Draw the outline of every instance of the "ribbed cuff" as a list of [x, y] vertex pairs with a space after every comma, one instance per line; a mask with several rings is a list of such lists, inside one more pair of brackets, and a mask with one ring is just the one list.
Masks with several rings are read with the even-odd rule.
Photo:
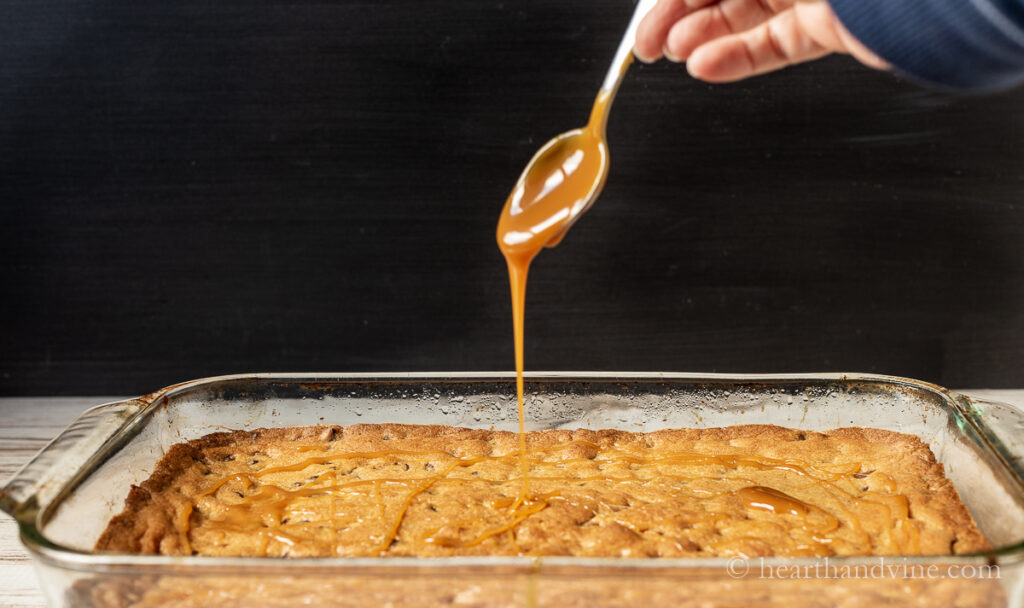
[[943, 88], [981, 91], [1007, 88], [1024, 81], [1024, 0], [829, 0], [834, 12], [849, 32], [869, 49], [893, 65], [896, 70], [914, 79]]

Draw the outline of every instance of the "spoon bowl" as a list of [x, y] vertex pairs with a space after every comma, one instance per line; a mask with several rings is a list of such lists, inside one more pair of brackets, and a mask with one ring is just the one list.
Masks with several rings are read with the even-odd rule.
[[590, 125], [560, 134], [541, 147], [525, 168], [508, 199], [498, 227], [502, 247], [509, 252], [538, 250], [543, 246], [552, 247], [558, 243], [569, 227], [597, 198], [605, 182], [609, 169], [608, 150], [602, 128], [599, 132]]

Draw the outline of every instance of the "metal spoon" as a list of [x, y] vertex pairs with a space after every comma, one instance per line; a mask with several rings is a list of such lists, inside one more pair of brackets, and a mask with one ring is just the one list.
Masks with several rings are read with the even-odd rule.
[[506, 253], [532, 256], [543, 246], [552, 247], [558, 244], [571, 225], [594, 203], [604, 185], [609, 166], [608, 152], [605, 132], [609, 109], [633, 57], [632, 51], [638, 25], [657, 0], [640, 0], [596, 98], [587, 126], [561, 134], [550, 141], [535, 154], [522, 173], [506, 204], [498, 229], [499, 244]]

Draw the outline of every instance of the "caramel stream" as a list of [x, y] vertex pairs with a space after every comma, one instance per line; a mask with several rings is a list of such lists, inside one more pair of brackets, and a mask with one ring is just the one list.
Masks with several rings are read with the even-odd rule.
[[601, 188], [607, 173], [608, 157], [605, 128], [612, 95], [603, 90], [594, 102], [589, 122], [584, 128], [572, 131], [552, 140], [537, 153], [511, 193], [500, 216], [497, 232], [498, 245], [507, 262], [511, 291], [522, 486], [516, 506], [529, 498], [529, 472], [526, 455], [524, 389], [524, 338], [526, 285], [530, 263], [542, 248], [556, 246], [568, 229], [572, 220]]

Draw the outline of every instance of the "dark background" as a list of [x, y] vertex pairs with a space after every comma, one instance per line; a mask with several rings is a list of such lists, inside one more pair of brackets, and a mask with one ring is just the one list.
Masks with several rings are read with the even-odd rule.
[[[0, 394], [130, 394], [201, 376], [250, 371], [508, 370], [513, 362], [507, 277], [493, 238], [498, 212], [525, 162], [551, 135], [581, 125], [633, 7], [625, 1], [316, 2], [7, 0], [0, 7], [0, 312]], [[543, 253], [534, 265], [528, 300], [527, 368], [746, 372], [873, 371], [917, 377], [953, 386], [1024, 387], [1024, 91], [964, 99], [928, 91], [838, 57], [731, 86], [695, 83], [679, 65], [635, 66], [624, 83], [610, 120], [611, 174], [602, 198], [557, 249]]]

